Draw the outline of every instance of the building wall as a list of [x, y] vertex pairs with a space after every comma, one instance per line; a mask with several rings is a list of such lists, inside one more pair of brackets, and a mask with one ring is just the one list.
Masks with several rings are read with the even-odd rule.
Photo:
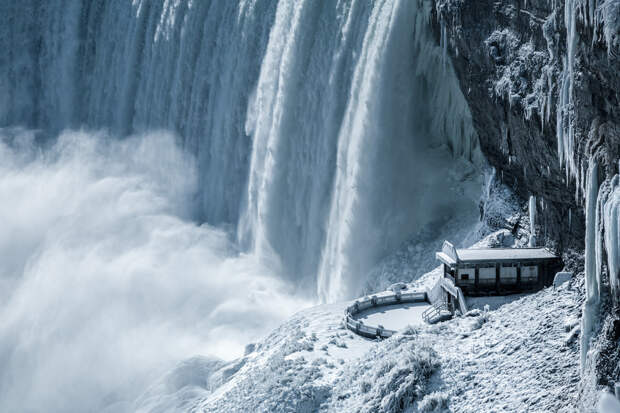
[[496, 271], [495, 266], [489, 266], [485, 267], [479, 267], [479, 285], [484, 286], [495, 285], [496, 281]]
[[[508, 263], [498, 264], [499, 268], [494, 264], [479, 264], [477, 271], [473, 264], [465, 264], [454, 271], [456, 285], [464, 287], [466, 291], [473, 291], [473, 289], [492, 290], [496, 288], [497, 280], [496, 275], [499, 270], [499, 287], [512, 288], [518, 288], [531, 289], [541, 282], [541, 276], [543, 279], [543, 271], [545, 266], [534, 262]], [[476, 270], [478, 274], [478, 282], [476, 286]], [[522, 268], [519, 270], [519, 264]], [[518, 276], [520, 270], [520, 278]]]
[[517, 283], [517, 264], [502, 264], [500, 268], [500, 283], [504, 285], [513, 285]]
[[521, 282], [524, 283], [535, 283], [538, 281], [539, 271], [538, 265], [528, 265], [526, 266], [522, 266], [521, 269]]
[[472, 285], [472, 287], [475, 283], [475, 268], [459, 268], [458, 271], [458, 279], [457, 283], [460, 285]]

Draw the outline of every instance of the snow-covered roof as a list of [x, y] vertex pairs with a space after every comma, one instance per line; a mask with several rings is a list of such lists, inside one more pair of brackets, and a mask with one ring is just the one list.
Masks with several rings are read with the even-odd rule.
[[555, 259], [557, 256], [545, 248], [489, 248], [487, 249], [456, 249], [456, 258], [452, 254], [448, 254], [444, 251], [436, 253], [437, 259], [449, 265], [453, 265], [458, 263], [494, 262], [517, 261], [544, 260]]

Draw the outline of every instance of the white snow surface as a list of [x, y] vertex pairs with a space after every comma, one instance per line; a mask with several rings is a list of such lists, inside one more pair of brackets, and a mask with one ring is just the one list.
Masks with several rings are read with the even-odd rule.
[[407, 303], [384, 306], [368, 309], [355, 315], [354, 318], [360, 320], [365, 324], [373, 326], [377, 326], [381, 325], [386, 328], [392, 330], [401, 330], [409, 325], [420, 325], [424, 323], [422, 316], [423, 312], [430, 307], [430, 303], [417, 303]]
[[548, 250], [544, 248], [497, 248], [483, 249], [473, 248], [471, 249], [458, 249], [457, 252], [459, 259], [466, 261], [480, 261], [491, 260], [514, 259], [549, 259], [557, 257]]

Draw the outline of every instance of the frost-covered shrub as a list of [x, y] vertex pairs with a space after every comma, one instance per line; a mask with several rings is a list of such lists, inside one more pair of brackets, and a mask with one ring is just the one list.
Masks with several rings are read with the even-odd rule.
[[449, 396], [447, 392], [434, 392], [425, 396], [423, 400], [418, 404], [418, 409], [423, 412], [434, 412], [441, 411], [447, 409], [449, 401]]
[[434, 350], [414, 336], [398, 334], [383, 342], [381, 346], [376, 346], [360, 358], [360, 362], [344, 372], [334, 388], [331, 410], [346, 412], [403, 412], [426, 394], [426, 388], [430, 377], [439, 368], [438, 357]]
[[257, 368], [245, 373], [253, 378], [247, 385], [234, 387], [225, 398], [218, 400], [215, 404], [203, 407], [205, 411], [239, 411], [239, 406], [252, 406], [252, 411], [263, 412], [293, 412], [308, 413], [318, 411], [321, 405], [330, 395], [330, 387], [320, 382], [323, 374], [320, 364], [309, 363], [302, 358], [286, 359], [280, 353], [268, 358], [265, 368]]
[[412, 336], [418, 335], [419, 331], [419, 328], [414, 326], [408, 325], [402, 330], [401, 329], [401, 334], [405, 335]]
[[307, 337], [304, 331], [300, 329], [298, 329], [291, 338], [287, 340], [283, 347], [284, 354], [287, 355], [302, 351], [309, 351], [309, 352], [314, 350], [314, 341], [317, 341], [311, 337]]

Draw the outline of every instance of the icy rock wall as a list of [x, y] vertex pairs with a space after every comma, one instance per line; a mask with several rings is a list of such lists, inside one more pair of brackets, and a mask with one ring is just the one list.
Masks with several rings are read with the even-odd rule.
[[[429, 150], [439, 150], [476, 162], [481, 157], [469, 110], [451, 66], [430, 31], [432, 4], [427, 1], [382, 0], [378, 1], [348, 0], [324, 2], [247, 0], [229, 1], [64, 1], [51, 3], [29, 0], [0, 3], [0, 89], [0, 127], [23, 126], [41, 129], [50, 136], [65, 128], [109, 129], [115, 136], [161, 128], [175, 132], [185, 149], [198, 158], [200, 214], [196, 219], [236, 229], [242, 248], [270, 258], [301, 288], [330, 301], [350, 295], [355, 279], [417, 227], [455, 213], [452, 190], [436, 190], [452, 169], [450, 157], [429, 157]], [[476, 206], [468, 195], [459, 208]]]
[[[617, 259], [620, 250], [617, 241], [618, 210], [616, 190], [620, 151], [620, 0], [577, 0], [555, 1], [539, 0], [494, 2], [490, 0], [459, 1], [436, 0], [435, 37], [443, 39], [465, 95], [471, 107], [474, 124], [479, 134], [481, 149], [506, 185], [511, 185], [524, 200], [532, 193], [538, 198], [542, 207], [539, 211], [540, 244], [558, 248], [573, 271], [585, 273], [587, 294], [582, 319], [581, 354], [582, 370], [587, 363], [598, 363], [589, 353], [593, 342], [600, 343], [597, 333], [602, 317], [616, 315], [600, 314], [599, 297], [610, 291], [617, 309], [619, 285]], [[581, 251], [585, 251], [585, 269], [580, 264]], [[609, 273], [609, 290], [604, 278]], [[611, 343], [607, 354], [614, 354]], [[607, 358], [600, 363], [614, 363]], [[614, 382], [618, 377], [606, 377]]]
[[[601, 171], [601, 181], [617, 173], [620, 150], [620, 65], [619, 49], [620, 29], [620, 1], [572, 0], [553, 2], [545, 0], [495, 2], [488, 0], [465, 2], [450, 0], [437, 0], [434, 19], [436, 37], [446, 45], [466, 98], [470, 104], [474, 123], [480, 138], [481, 149], [506, 184], [514, 187], [524, 200], [533, 193], [545, 207], [540, 210], [539, 222], [541, 233], [547, 235], [542, 244], [549, 243], [562, 249], [583, 250], [585, 237], [585, 216], [583, 212], [588, 164], [591, 157], [598, 160]], [[571, 225], [567, 231], [565, 225], [570, 215]]]

